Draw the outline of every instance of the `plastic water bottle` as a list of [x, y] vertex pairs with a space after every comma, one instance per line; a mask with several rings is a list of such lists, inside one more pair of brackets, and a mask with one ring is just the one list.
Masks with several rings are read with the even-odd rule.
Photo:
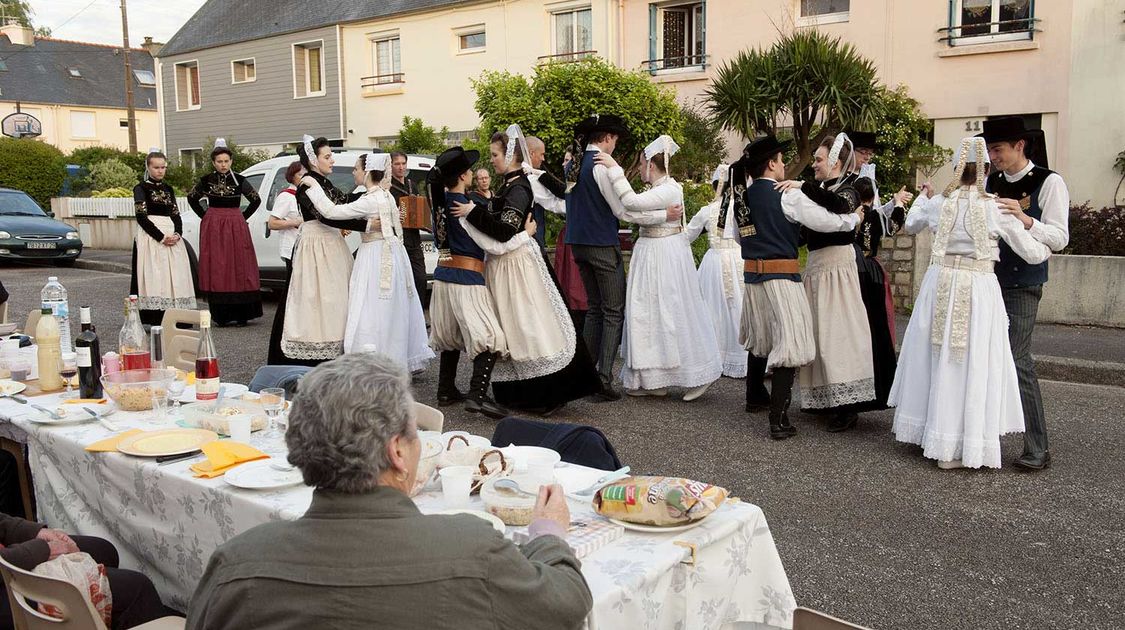
[[60, 347], [62, 352], [73, 352], [72, 337], [69, 319], [69, 306], [67, 292], [56, 276], [51, 276], [41, 292], [41, 307], [50, 308], [59, 325], [60, 333]]

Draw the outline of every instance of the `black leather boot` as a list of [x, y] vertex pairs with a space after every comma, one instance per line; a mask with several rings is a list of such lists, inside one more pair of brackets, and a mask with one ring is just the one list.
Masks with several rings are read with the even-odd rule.
[[485, 352], [476, 356], [473, 361], [474, 368], [470, 384], [470, 389], [465, 405], [466, 410], [473, 413], [481, 413], [491, 418], [501, 419], [507, 416], [508, 412], [489, 397], [488, 392], [492, 376], [492, 370], [500, 354]]
[[442, 407], [465, 401], [467, 396], [456, 388], [456, 377], [460, 351], [454, 350], [441, 352], [439, 361], [439, 377], [437, 391], [437, 398], [438, 406]]
[[746, 412], [751, 413], [764, 410], [769, 408], [771, 399], [770, 393], [763, 384], [767, 367], [767, 359], [749, 353], [746, 383]]
[[797, 368], [775, 367], [772, 378], [772, 389], [770, 403], [770, 414], [771, 422], [774, 417], [779, 418], [778, 423], [781, 428], [790, 437], [797, 435], [797, 428], [791, 424], [788, 415], [788, 409], [791, 403], [792, 390]]
[[855, 427], [858, 422], [859, 416], [853, 411], [841, 411], [830, 422], [827, 431], [835, 433], [847, 431]]

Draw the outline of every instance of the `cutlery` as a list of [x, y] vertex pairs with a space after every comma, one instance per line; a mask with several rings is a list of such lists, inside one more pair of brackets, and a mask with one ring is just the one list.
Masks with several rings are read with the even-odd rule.
[[19, 395], [14, 393], [12, 394], [0, 392], [0, 398], [8, 398], [20, 404], [27, 404], [27, 400]]
[[203, 456], [200, 451], [195, 451], [190, 453], [184, 454], [165, 456], [160, 456], [155, 458], [156, 463], [161, 466], [181, 461], [193, 459]]
[[597, 480], [592, 484], [586, 488], [571, 493], [572, 496], [584, 497], [588, 496], [592, 497], [595, 492], [604, 486], [615, 481], [626, 478], [631, 469], [629, 466], [625, 467], [607, 474]]
[[112, 410], [102, 415], [97, 414], [94, 410], [86, 406], [81, 408], [100, 422], [105, 428], [111, 431], [117, 432], [121, 430], [119, 426], [105, 419], [105, 417], [112, 414], [116, 410]]
[[33, 403], [28, 403], [30, 407], [31, 407], [47, 415], [53, 420], [61, 420], [62, 416], [55, 412], [43, 407]]
[[217, 413], [222, 401], [223, 401], [225, 389], [223, 386], [220, 386], [215, 402], [210, 411], [211, 414]]
[[539, 495], [523, 490], [515, 480], [508, 478], [502, 478], [496, 480], [493, 487], [498, 490], [522, 496], [535, 497]]
[[283, 472], [289, 472], [294, 470], [296, 467], [284, 460], [273, 458], [271, 458], [270, 467], [275, 470]]

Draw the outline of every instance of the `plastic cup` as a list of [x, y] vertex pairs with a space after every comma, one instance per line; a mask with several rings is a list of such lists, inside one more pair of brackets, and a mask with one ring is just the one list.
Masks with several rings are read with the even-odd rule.
[[476, 467], [469, 466], [453, 466], [442, 468], [439, 472], [445, 506], [451, 509], [468, 507], [471, 487], [472, 477]]
[[549, 485], [555, 482], [554, 466], [556, 459], [548, 456], [531, 456], [526, 459], [527, 467], [526, 476], [530, 479], [535, 486], [544, 485]]
[[162, 423], [166, 421], [168, 417], [169, 400], [169, 396], [166, 389], [157, 388], [152, 391], [152, 401], [153, 421], [157, 423]]
[[247, 443], [249, 442], [251, 435], [251, 428], [252, 416], [248, 414], [238, 414], [228, 418], [230, 436], [232, 440]]

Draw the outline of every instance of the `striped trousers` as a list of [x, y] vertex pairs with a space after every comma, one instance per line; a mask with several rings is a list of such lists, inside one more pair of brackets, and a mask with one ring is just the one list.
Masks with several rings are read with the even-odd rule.
[[611, 385], [613, 381], [613, 366], [621, 344], [626, 296], [625, 272], [620, 245], [606, 246], [572, 245], [572, 253], [587, 294], [588, 308], [585, 319], [583, 337], [592, 359], [597, 362], [598, 371], [604, 385]]
[[1002, 288], [1002, 294], [1009, 320], [1009, 339], [1016, 368], [1022, 405], [1025, 419], [1024, 446], [1025, 454], [1040, 455], [1048, 450], [1047, 430], [1040, 388], [1031, 352], [1032, 335], [1043, 290], [1042, 285], [1026, 287]]

